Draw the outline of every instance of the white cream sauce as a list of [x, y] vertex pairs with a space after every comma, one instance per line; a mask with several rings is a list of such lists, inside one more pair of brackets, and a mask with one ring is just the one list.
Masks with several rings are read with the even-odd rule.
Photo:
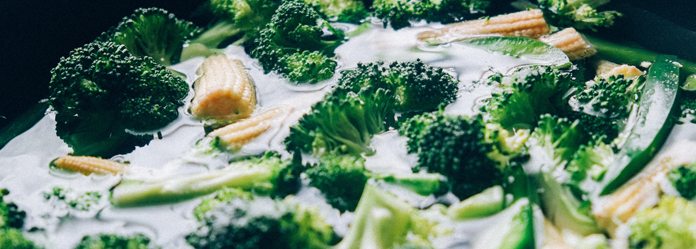
[[[27, 212], [25, 228], [39, 228], [26, 234], [47, 248], [73, 248], [85, 235], [101, 233], [131, 234], [142, 233], [150, 237], [156, 245], [166, 248], [190, 248], [183, 237], [197, 228], [191, 211], [201, 200], [196, 199], [174, 204], [131, 208], [114, 208], [108, 202], [109, 190], [121, 181], [121, 176], [84, 175], [50, 170], [49, 162], [72, 151], [55, 133], [54, 115], [49, 113], [32, 128], [9, 142], [0, 152], [0, 188], [6, 188], [11, 192], [6, 198]], [[287, 157], [282, 141], [289, 133], [288, 127], [292, 125], [332, 88], [340, 74], [325, 82], [313, 85], [295, 85], [274, 74], [264, 74], [258, 63], [247, 55], [241, 47], [230, 46], [223, 52], [230, 57], [242, 60], [257, 85], [258, 111], [282, 105], [292, 106], [293, 110], [282, 123], [275, 126], [234, 154], [215, 157], [202, 155], [194, 150], [195, 143], [204, 137], [203, 125], [185, 112], [189, 105], [182, 108], [180, 118], [163, 129], [161, 139], [157, 139], [127, 155], [119, 155], [113, 159], [131, 162], [131, 169], [122, 177], [126, 179], [153, 180], [205, 171], [223, 166], [233, 157], [255, 154], [268, 150], [277, 150]], [[372, 28], [352, 37], [336, 50], [340, 69], [355, 68], [358, 62], [422, 60], [436, 66], [448, 68], [460, 81], [458, 100], [447, 107], [446, 113], [469, 115], [476, 113], [477, 103], [491, 92], [488, 87], [474, 84], [492, 71], [506, 72], [519, 65], [539, 63], [530, 59], [518, 59], [498, 54], [493, 54], [454, 43], [430, 48], [416, 39], [416, 33], [437, 26], [421, 24], [397, 31], [382, 28], [382, 24], [374, 23]], [[367, 167], [373, 171], [394, 172], [410, 172], [410, 167], [415, 164], [416, 156], [406, 154], [405, 140], [393, 130], [373, 137], [372, 146], [376, 151], [375, 155], [367, 158]], [[103, 195], [101, 204], [88, 211], [79, 211], [70, 209], [54, 210], [43, 196], [54, 187], [69, 188], [76, 192], [100, 191]], [[345, 235], [352, 213], [341, 214], [324, 202], [316, 189], [305, 188], [296, 196], [299, 201], [318, 205], [339, 235]], [[456, 231], [456, 240], [441, 243], [443, 245], [466, 245], [469, 238], [495, 218], [462, 223]], [[197, 76], [195, 72], [204, 58], [195, 58], [171, 67], [187, 75], [187, 83], [192, 84]], [[678, 127], [680, 139], [696, 140], [696, 132]], [[349, 32], [356, 29], [355, 25], [338, 24], [338, 27]], [[410, 198], [414, 205], [433, 200]], [[676, 139], [674, 133], [670, 141]]]

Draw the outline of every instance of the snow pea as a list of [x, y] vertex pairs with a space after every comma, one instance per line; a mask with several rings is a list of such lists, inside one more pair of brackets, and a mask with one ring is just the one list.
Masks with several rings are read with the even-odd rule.
[[675, 120], [670, 117], [675, 105], [679, 88], [679, 65], [676, 56], [664, 56], [660, 55], [655, 61], [649, 70], [644, 88], [640, 99], [636, 116], [636, 121], [624, 145], [617, 154], [602, 181], [599, 195], [605, 195], [614, 191], [642, 170], [660, 148], [666, 139], [674, 124]]

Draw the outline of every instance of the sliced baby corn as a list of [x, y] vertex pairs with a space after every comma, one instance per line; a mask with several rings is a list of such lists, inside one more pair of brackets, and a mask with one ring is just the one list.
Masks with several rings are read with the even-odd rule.
[[620, 74], [624, 75], [624, 78], [631, 78], [643, 75], [643, 72], [635, 66], [630, 66], [626, 64], [621, 65], [608, 61], [604, 60], [600, 60], [595, 63], [597, 69], [596, 74], [603, 78], [607, 78], [611, 76], [616, 76]]
[[190, 109], [193, 116], [199, 119], [225, 121], [235, 120], [250, 116], [253, 111], [256, 107], [257, 102], [254, 82], [247, 72], [241, 61], [236, 59], [230, 60], [223, 54], [208, 57], [197, 70], [197, 73], [201, 75], [194, 83], [194, 89], [195, 93], [191, 105]]
[[101, 174], [117, 174], [124, 171], [126, 167], [126, 164], [121, 163], [109, 160], [88, 156], [76, 156], [66, 155], [60, 157], [53, 162], [53, 166], [54, 165], [60, 168], [65, 169], [76, 171], [81, 173], [87, 175], [94, 173]]
[[586, 58], [596, 54], [597, 50], [593, 47], [585, 37], [573, 28], [567, 28], [560, 31], [550, 35], [546, 36], [540, 38], [541, 41], [560, 49], [562, 51], [568, 56], [570, 60], [577, 60]]
[[241, 149], [242, 146], [263, 133], [275, 124], [280, 122], [284, 117], [288, 115], [292, 108], [287, 106], [280, 106], [265, 111], [251, 117], [228, 125], [210, 132], [207, 136], [212, 137], [218, 137], [220, 140], [220, 145], [230, 150], [236, 150]]
[[426, 40], [434, 38], [449, 37], [453, 40], [459, 37], [465, 37], [470, 35], [487, 34], [499, 34], [505, 36], [518, 36], [534, 38], [538, 38], [548, 33], [549, 27], [544, 18], [541, 10], [536, 9], [491, 17], [487, 19], [482, 19], [449, 24], [439, 30], [429, 31], [425, 31], [418, 34], [418, 39], [422, 40]]

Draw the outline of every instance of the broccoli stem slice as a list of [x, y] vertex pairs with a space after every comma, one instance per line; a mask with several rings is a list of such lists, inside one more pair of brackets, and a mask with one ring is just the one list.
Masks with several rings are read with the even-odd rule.
[[352, 222], [350, 230], [340, 243], [333, 248], [336, 249], [371, 248], [380, 249], [391, 248], [406, 236], [410, 228], [411, 217], [415, 214], [415, 209], [405, 202], [389, 194], [370, 184], [366, 184], [358, 206], [355, 212], [355, 217]]
[[150, 183], [122, 183], [113, 189], [112, 194], [111, 201], [114, 206], [124, 207], [151, 204], [161, 204], [181, 201], [212, 193], [225, 187], [232, 188], [237, 188], [262, 192], [270, 192], [274, 187], [272, 181], [277, 177], [277, 173], [267, 168], [259, 167], [237, 167], [231, 166], [225, 169]]

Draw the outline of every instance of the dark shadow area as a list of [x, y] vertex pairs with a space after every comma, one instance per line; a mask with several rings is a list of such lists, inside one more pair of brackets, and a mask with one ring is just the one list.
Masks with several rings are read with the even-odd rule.
[[137, 7], [161, 7], [173, 13], [180, 18], [188, 18], [192, 12], [202, 1], [141, 0], [109, 1], [66, 0], [48, 1], [30, 0], [24, 1], [6, 0], [0, 3], [0, 128], [4, 127], [12, 120], [48, 96], [48, 83], [51, 77], [50, 70], [58, 63], [60, 58], [68, 55], [71, 50], [90, 42], [104, 31], [117, 24], [125, 16], [130, 15]]

